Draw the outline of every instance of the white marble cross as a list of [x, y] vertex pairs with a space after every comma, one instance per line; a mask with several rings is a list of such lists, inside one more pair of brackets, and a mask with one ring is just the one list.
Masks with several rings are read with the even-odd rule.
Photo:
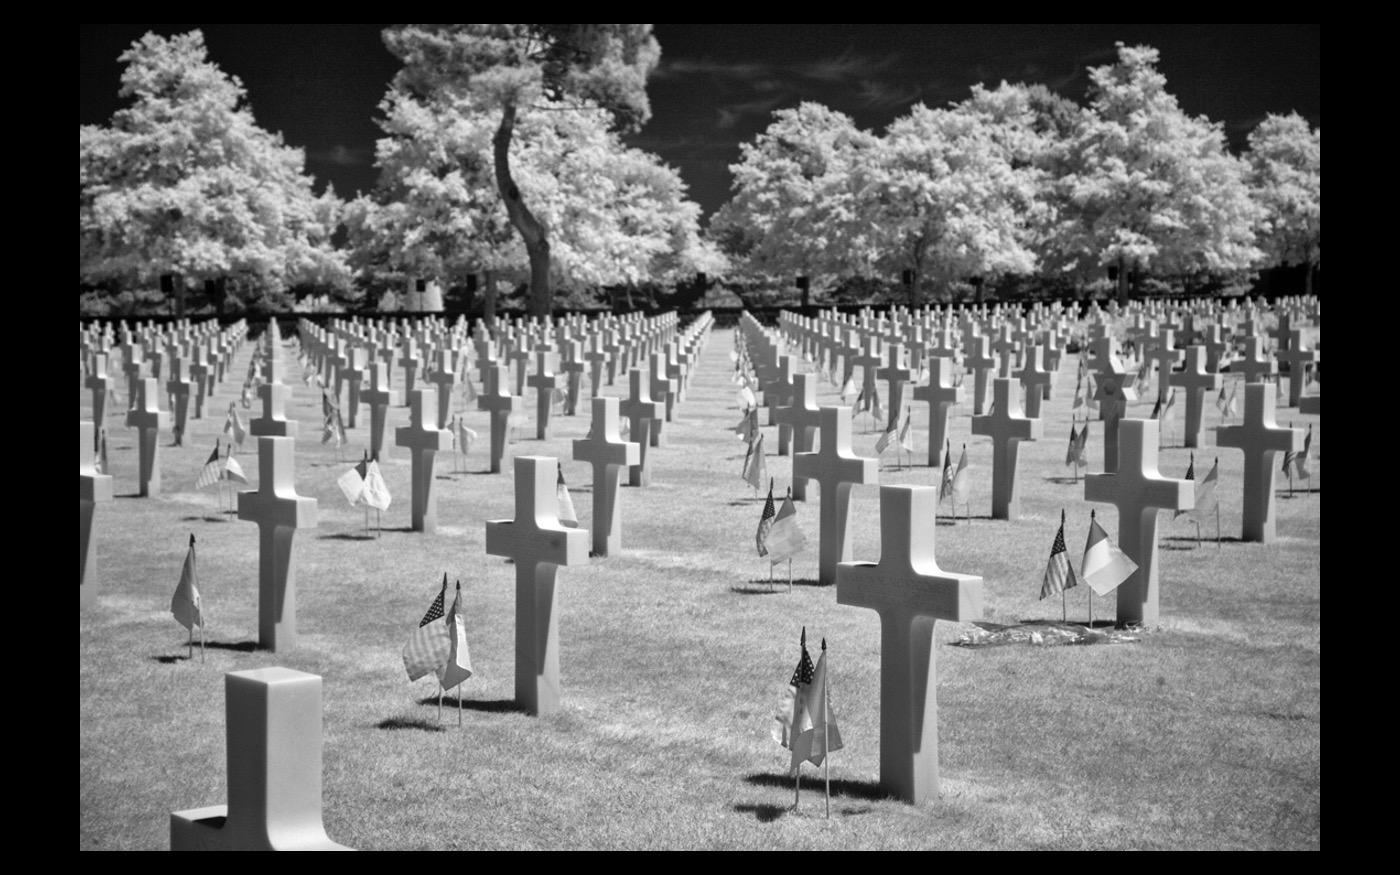
[[964, 387], [951, 385], [953, 362], [951, 357], [935, 355], [929, 359], [929, 380], [927, 384], [913, 388], [913, 398], [917, 401], [926, 401], [929, 405], [929, 437], [928, 458], [930, 467], [938, 467], [939, 455], [948, 431], [950, 406], [965, 402]]
[[134, 393], [131, 407], [126, 416], [126, 427], [135, 427], [138, 431], [139, 475], [139, 496], [144, 497], [160, 495], [161, 477], [158, 437], [159, 431], [170, 427], [171, 421], [170, 413], [159, 409], [160, 390], [154, 377], [142, 377], [134, 381]]
[[549, 369], [548, 359], [549, 353], [538, 347], [535, 352], [536, 358], [536, 372], [527, 379], [527, 385], [536, 390], [537, 397], [536, 412], [537, 439], [546, 440], [549, 420], [552, 408], [554, 390], [559, 386], [562, 377]]
[[531, 714], [544, 715], [558, 711], [560, 703], [560, 669], [556, 580], [558, 566], [580, 565], [587, 561], [588, 535], [580, 529], [564, 527], [558, 520], [557, 488], [558, 468], [556, 458], [523, 456], [514, 458], [515, 490], [515, 519], [486, 522], [486, 554], [511, 558], [516, 569], [515, 701]]
[[935, 518], [938, 496], [937, 487], [899, 485], [880, 487], [880, 563], [842, 562], [836, 570], [837, 604], [874, 609], [880, 617], [881, 643], [880, 690], [880, 789], [915, 805], [938, 797], [939, 790], [936, 651], [933, 645], [934, 625], [938, 619], [967, 622], [982, 619], [982, 577], [944, 572], [938, 566], [935, 553]]
[[381, 361], [375, 361], [370, 364], [370, 388], [363, 393], [363, 397], [370, 410], [370, 450], [372, 458], [381, 459], [387, 422], [388, 409], [397, 403], [397, 393], [387, 385], [391, 371], [389, 364]]
[[279, 357], [266, 359], [265, 366], [266, 382], [258, 386], [257, 393], [263, 404], [263, 416], [250, 420], [249, 431], [254, 436], [296, 437], [299, 423], [294, 420], [288, 420], [285, 414], [285, 403], [293, 390], [283, 382], [284, 364]]
[[241, 491], [238, 496], [238, 519], [256, 522], [259, 528], [259, 644], [272, 652], [296, 647], [296, 569], [293, 550], [295, 533], [300, 529], [317, 527], [317, 499], [297, 495], [295, 487], [294, 437], [260, 436], [258, 440], [259, 482], [257, 491]]
[[640, 445], [639, 461], [629, 467], [629, 485], [643, 487], [650, 486], [649, 446], [651, 430], [661, 415], [662, 405], [651, 398], [645, 372], [638, 367], [629, 370], [630, 395], [620, 403], [620, 413], [629, 419], [629, 438]]
[[1118, 472], [1085, 475], [1085, 500], [1116, 505], [1118, 515], [1118, 546], [1139, 566], [1117, 589], [1117, 620], [1121, 623], [1138, 623], [1152, 626], [1158, 623], [1158, 510], [1188, 510], [1194, 507], [1194, 481], [1164, 477], [1158, 471], [1159, 422], [1155, 420], [1123, 419], [1118, 432]]
[[1205, 393], [1218, 391], [1221, 387], [1222, 375], [1208, 371], [1206, 346], [1194, 345], [1185, 349], [1185, 364], [1182, 372], [1172, 374], [1170, 379], [1171, 385], [1183, 387], [1185, 391], [1185, 422], [1184, 445], [1193, 448], [1202, 446], [1201, 439]]
[[1019, 493], [1016, 475], [1020, 441], [1036, 441], [1043, 436], [1043, 421], [1037, 418], [1028, 418], [1022, 415], [1019, 388], [1011, 378], [997, 378], [994, 382], [994, 410], [991, 415], [973, 416], [971, 420], [971, 434], [991, 437], [993, 442], [992, 493], [992, 515], [993, 519], [1018, 520], [1020, 513]]
[[640, 463], [641, 447], [635, 442], [622, 440], [619, 433], [619, 402], [617, 398], [604, 396], [592, 399], [592, 417], [589, 438], [573, 441], [573, 458], [591, 464], [593, 471], [592, 498], [592, 532], [593, 554], [600, 556], [608, 556], [621, 550], [621, 526], [619, 508], [620, 479], [623, 469]]
[[507, 439], [508, 420], [510, 415], [521, 407], [523, 400], [519, 395], [510, 395], [506, 383], [508, 378], [504, 365], [497, 363], [488, 368], [485, 389], [478, 397], [478, 410], [489, 411], [491, 419], [490, 434], [490, 473], [499, 473]]
[[450, 450], [452, 437], [449, 431], [435, 425], [438, 420], [436, 392], [431, 389], [416, 389], [410, 395], [410, 426], [396, 428], [395, 445], [409, 449], [411, 456], [411, 527], [413, 531], [432, 533], [436, 532], [436, 493], [433, 471], [436, 452]]
[[[793, 384], [788, 395], [790, 403], [775, 410], [774, 419], [779, 423], [781, 444], [781, 429], [786, 428], [793, 434], [791, 452], [796, 453], [812, 452], [817, 432], [820, 423], [820, 410], [816, 403], [815, 396], [817, 377], [813, 374], [796, 373], [792, 375]], [[794, 500], [806, 501], [807, 479], [793, 475], [792, 481], [792, 496]]]
[[817, 482], [820, 488], [819, 561], [819, 581], [823, 586], [835, 583], [836, 565], [850, 557], [851, 535], [848, 523], [850, 490], [853, 485], [878, 483], [878, 458], [857, 457], [851, 449], [851, 409], [847, 407], [821, 407], [820, 412], [820, 451], [797, 453], [793, 455], [793, 479], [800, 477]]
[[324, 829], [322, 815], [322, 677], [282, 667], [268, 667], [225, 674], [227, 804], [174, 812], [170, 816], [171, 851], [244, 851], [353, 850], [330, 840]]
[[1304, 434], [1303, 429], [1279, 427], [1275, 419], [1276, 400], [1265, 383], [1246, 383], [1245, 388], [1245, 407], [1241, 426], [1223, 426], [1217, 430], [1216, 446], [1242, 449], [1244, 456], [1242, 541], [1269, 543], [1275, 540], [1276, 525], [1274, 485], [1277, 472], [1276, 455], [1281, 452], [1298, 452], [1302, 449]]

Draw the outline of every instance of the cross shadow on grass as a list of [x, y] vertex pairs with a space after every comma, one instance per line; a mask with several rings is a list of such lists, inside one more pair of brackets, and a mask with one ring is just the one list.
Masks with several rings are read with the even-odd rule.
[[1042, 478], [1047, 482], [1062, 485], [1076, 485], [1083, 482], [1084, 478], [1082, 475], [1078, 478], [1072, 477], [1048, 477]]
[[[477, 700], [460, 698], [460, 706], [463, 710], [487, 713], [517, 713], [528, 714], [527, 710], [513, 699]], [[459, 695], [445, 693], [441, 700], [444, 709], [449, 708], [456, 709], [459, 704]], [[439, 700], [436, 694], [431, 694], [418, 700], [418, 704], [436, 706]]]
[[758, 821], [762, 823], [770, 823], [782, 817], [789, 812], [790, 808], [782, 806], [769, 804], [755, 804], [741, 803], [733, 806], [733, 810], [740, 813], [753, 813]]
[[[1190, 535], [1180, 535], [1160, 536], [1159, 543], [1164, 549], [1183, 549], [1183, 547], [1176, 547], [1168, 546], [1166, 542], [1175, 542], [1185, 544], [1191, 548], [1195, 547], [1197, 540], [1194, 534]], [[1212, 545], [1216, 540], [1214, 531], [1207, 533], [1203, 527], [1200, 544], [1202, 548]], [[1238, 536], [1228, 535], [1223, 535], [1218, 539], [1223, 543], [1241, 543], [1242, 539]]]
[[[225, 650], [239, 652], [252, 652], [259, 649], [258, 643], [254, 641], [226, 642], [207, 641], [203, 646], [208, 649]], [[173, 664], [191, 658], [186, 654], [162, 655], [154, 655], [149, 658], [163, 664]], [[181, 645], [183, 649], [187, 649], [187, 645]]]
[[[881, 800], [894, 797], [878, 787], [878, 782], [857, 780], [845, 778], [833, 778], [830, 782], [832, 795], [869, 800]], [[759, 786], [778, 787], [791, 791], [795, 783], [795, 779], [787, 774], [755, 773], [744, 776], [747, 783]], [[821, 778], [805, 775], [803, 783], [804, 789], [822, 791], [825, 785]]]
[[[769, 594], [771, 588], [772, 593], [786, 593], [788, 582], [785, 577], [780, 578], [776, 577], [770, 582], [767, 578], [758, 578], [750, 579], [747, 586], [730, 586], [731, 592], [749, 595]], [[818, 579], [808, 578], [792, 578], [792, 586], [823, 587]]]
[[202, 516], [188, 516], [180, 518], [183, 521], [203, 521], [219, 523], [226, 523], [231, 521], [223, 516], [214, 516], [204, 515]]
[[318, 535], [318, 539], [325, 540], [327, 539], [352, 541], [377, 540], [376, 535], [359, 533], [333, 533], [335, 534]]
[[398, 716], [385, 719], [376, 724], [376, 728], [393, 730], [406, 729], [418, 729], [426, 731], [437, 732], [445, 731], [446, 726], [420, 718], [412, 718]]

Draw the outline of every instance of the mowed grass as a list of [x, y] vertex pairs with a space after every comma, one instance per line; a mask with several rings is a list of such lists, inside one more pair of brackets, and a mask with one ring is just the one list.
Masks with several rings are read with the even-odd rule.
[[[381, 463], [394, 498], [379, 539], [362, 540], [363, 509], [349, 507], [333, 481], [367, 445], [368, 410], [342, 452], [321, 444], [319, 392], [296, 381], [287, 414], [298, 421], [297, 491], [319, 499], [319, 527], [296, 534], [298, 648], [276, 654], [257, 649], [257, 527], [220, 512], [214, 490], [193, 488], [252, 352], [248, 345], [180, 449], [162, 435], [163, 494], [137, 499], [135, 436], [111, 410], [109, 444], [117, 498], [97, 509], [99, 605], [81, 618], [80, 848], [166, 849], [170, 811], [225, 802], [224, 674], [277, 664], [323, 676], [323, 818], [331, 838], [359, 849], [1318, 849], [1320, 845], [1320, 427], [1314, 429], [1313, 492], [1277, 499], [1278, 542], [1240, 544], [1242, 453], [1213, 447], [1219, 415], [1208, 398], [1205, 443], [1195, 462], [1200, 477], [1220, 455], [1223, 544], [1217, 548], [1212, 524], [1198, 549], [1192, 524], [1161, 514], [1161, 624], [1135, 644], [1077, 647], [949, 647], [968, 627], [940, 621], [935, 630], [942, 798], [919, 808], [882, 797], [878, 789], [879, 621], [872, 611], [836, 605], [834, 587], [816, 586], [817, 486], [797, 512], [812, 545], [769, 593], [767, 562], [756, 557], [754, 533], [762, 504], [743, 481], [731, 365], [732, 330], [717, 329], [653, 459], [653, 486], [622, 491], [623, 552], [558, 571], [563, 712], [540, 719], [516, 711], [513, 700], [514, 566], [484, 553], [484, 521], [513, 516], [513, 467], [489, 476], [484, 441], [455, 473], [452, 453], [437, 458], [438, 533], [414, 534], [409, 528], [408, 453], [391, 447]], [[1077, 566], [1091, 509], [1064, 464], [1076, 360], [1066, 355], [1045, 413], [1045, 439], [1021, 445], [1022, 518], [1015, 522], [990, 521], [990, 439], [970, 436], [970, 401], [951, 420], [954, 451], [966, 440], [974, 472], [972, 522], [926, 521], [942, 569], [983, 576], [986, 621], [1060, 620], [1061, 600], [1036, 598], [1061, 508], [1068, 510], [1067, 541]], [[803, 624], [815, 657], [828, 639], [832, 698], [847, 747], [833, 756], [831, 818], [824, 819], [819, 772], [807, 765], [797, 812], [786, 752], [768, 737], [777, 700], [796, 663]], [[439, 724], [435, 683], [407, 683], [400, 652], [446, 573], [461, 581], [475, 676], [447, 696]], [[576, 417], [555, 417], [548, 441], [534, 441], [533, 422], [507, 452], [560, 457], [584, 527], [591, 519], [591, 468], [572, 460], [572, 441], [588, 432], [587, 402]], [[191, 532], [198, 538], [199, 580], [209, 624], [207, 657], [186, 660], [186, 635], [167, 610]], [[878, 487], [859, 486], [851, 503], [854, 558], [875, 562], [880, 554]], [[887, 452], [881, 482], [936, 484], [939, 469], [896, 467]], [[779, 496], [790, 479], [791, 457], [777, 457], [776, 427], [763, 429]], [[856, 420], [855, 450], [871, 455], [878, 436], [867, 415]], [[1174, 445], [1161, 450], [1162, 471], [1181, 477], [1189, 451]], [[1102, 470], [1102, 423], [1092, 425], [1089, 470]], [[1070, 591], [1069, 619], [1087, 620], [1087, 588]], [[916, 460], [925, 460], [927, 405], [918, 404]], [[1110, 535], [1118, 531], [1114, 507], [1094, 504]], [[256, 483], [255, 438], [239, 456]], [[486, 440], [487, 416], [471, 408], [465, 418]], [[1112, 617], [1112, 599], [1095, 599], [1095, 618]], [[395, 407], [387, 431], [408, 423], [407, 408]], [[839, 403], [833, 386], [821, 385], [819, 403]], [[80, 390], [80, 416], [90, 417], [90, 392]], [[1280, 422], [1317, 420], [1280, 409]], [[605, 394], [625, 395], [625, 377]]]

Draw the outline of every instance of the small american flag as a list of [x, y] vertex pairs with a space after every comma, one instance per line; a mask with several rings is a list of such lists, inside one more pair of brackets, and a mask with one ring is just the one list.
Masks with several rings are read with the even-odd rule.
[[805, 644], [805, 625], [801, 635], [801, 657], [792, 677], [790, 684], [798, 689], [799, 693], [804, 686], [812, 684], [814, 672], [814, 667]]
[[218, 442], [216, 438], [216, 445], [206, 462], [196, 482], [196, 488], [202, 488], [216, 484], [220, 478], [220, 455]]
[[773, 498], [773, 482], [770, 477], [770, 484], [766, 502], [761, 515], [756, 534], [757, 554], [761, 557], [768, 555], [767, 540], [776, 513]]
[[450, 655], [452, 642], [444, 619], [444, 602], [447, 579], [444, 573], [442, 588], [403, 650], [403, 661], [410, 681], [414, 681], [423, 676], [436, 671], [447, 661]]
[[1072, 565], [1068, 559], [1064, 535], [1064, 513], [1062, 509], [1062, 519], [1054, 541], [1043, 580], [1040, 598], [1043, 599], [1051, 595], [1062, 592], [1077, 585], [1077, 580]]

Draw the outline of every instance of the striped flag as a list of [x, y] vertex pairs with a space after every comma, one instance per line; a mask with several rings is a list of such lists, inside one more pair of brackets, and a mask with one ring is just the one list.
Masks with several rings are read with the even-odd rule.
[[444, 617], [444, 603], [447, 578], [444, 572], [441, 591], [420, 622], [403, 651], [403, 661], [410, 681], [414, 681], [423, 676], [440, 670], [449, 658], [452, 644]]
[[966, 504], [969, 498], [970, 484], [970, 476], [967, 472], [968, 466], [965, 443], [963, 445], [959, 461], [952, 482], [951, 494], [955, 508], [958, 503]]
[[1112, 542], [1091, 512], [1091, 524], [1081, 565], [1080, 576], [1099, 596], [1106, 595], [1127, 579], [1138, 568], [1137, 564]]
[[1043, 579], [1040, 600], [1078, 585], [1073, 567], [1068, 558], [1064, 535], [1065, 513], [1063, 508], [1061, 522], [1054, 541]]
[[464, 622], [461, 615], [461, 600], [460, 581], [457, 581], [454, 601], [449, 611], [445, 622], [450, 648], [447, 659], [436, 672], [443, 690], [451, 689], [472, 676], [473, 672], [468, 644], [466, 639]]
[[239, 463], [232, 455], [233, 446], [231, 444], [227, 449], [223, 469], [221, 473], [221, 479], [248, 485], [249, 482]]
[[1312, 425], [1309, 424], [1307, 432], [1305, 436], [1303, 449], [1295, 458], [1295, 462], [1297, 474], [1300, 479], [1309, 479], [1310, 475], [1310, 471], [1307, 467], [1310, 455], [1310, 450], [1312, 434]]
[[763, 436], [760, 431], [755, 439], [749, 443], [744, 463], [743, 479], [757, 490], [762, 487], [762, 481], [767, 475], [763, 447]]
[[877, 441], [874, 448], [877, 455], [882, 454], [889, 446], [895, 436], [895, 430], [892, 424], [887, 430], [883, 432]]
[[940, 487], [939, 501], [940, 502], [952, 494], [954, 475], [951, 460], [951, 444], [949, 439], [946, 444], [944, 462]]
[[775, 509], [772, 490], [773, 482], [771, 477], [766, 502], [761, 514], [756, 534], [756, 542], [758, 554], [761, 557], [768, 555], [767, 541], [775, 515]]
[[[1190, 455], [1190, 459], [1187, 471], [1183, 478], [1194, 482], [1194, 451]], [[1185, 510], [1176, 510], [1172, 519], [1176, 519], [1184, 515], [1192, 514], [1192, 508]]]
[[1086, 420], [1086, 425], [1080, 432], [1078, 440], [1078, 454], [1079, 464], [1087, 467], [1087, 442], [1089, 431], [1089, 424]]
[[246, 437], [247, 431], [237, 411], [237, 406], [234, 402], [230, 402], [222, 433], [226, 435], [232, 435], [232, 442], [241, 448]]
[[558, 520], [564, 527], [577, 528], [579, 524], [575, 509], [570, 495], [566, 485], [561, 464], [557, 469], [556, 495], [558, 506]]
[[776, 564], [795, 555], [805, 548], [807, 540], [805, 535], [798, 526], [796, 518], [796, 509], [791, 497], [790, 488], [782, 506], [778, 511], [768, 535], [766, 542], [770, 564]]
[[220, 456], [218, 439], [216, 437], [216, 444], [196, 480], [196, 488], [202, 488], [217, 484], [220, 477]]
[[194, 626], [204, 626], [200, 594], [197, 587], [196, 572], [195, 539], [191, 533], [187, 555], [185, 559], [177, 589], [172, 597], [171, 611], [175, 619], [190, 632]]

